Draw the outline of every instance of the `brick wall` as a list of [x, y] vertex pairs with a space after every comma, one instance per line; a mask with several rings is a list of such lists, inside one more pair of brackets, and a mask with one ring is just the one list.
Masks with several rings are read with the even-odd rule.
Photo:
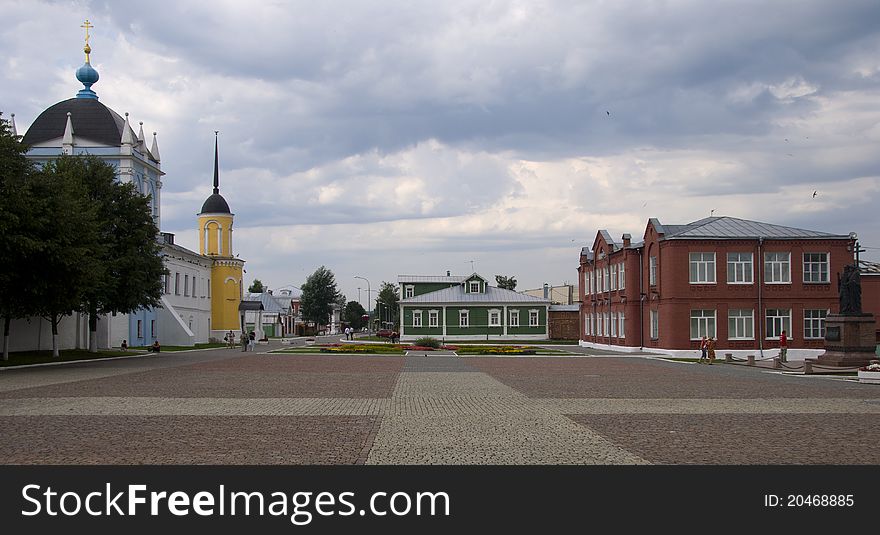
[[552, 339], [565, 339], [576, 340], [579, 336], [579, 326], [578, 311], [549, 311], [549, 337]]

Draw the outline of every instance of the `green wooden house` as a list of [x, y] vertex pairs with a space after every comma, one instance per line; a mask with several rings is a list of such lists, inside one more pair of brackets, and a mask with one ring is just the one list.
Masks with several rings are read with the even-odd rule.
[[491, 286], [483, 276], [476, 273], [469, 276], [422, 276], [400, 275], [398, 281], [401, 293], [400, 308], [400, 336], [402, 341], [412, 341], [425, 336], [429, 336], [444, 340], [478, 340], [533, 339], [542, 340], [548, 338], [548, 314], [549, 300]]

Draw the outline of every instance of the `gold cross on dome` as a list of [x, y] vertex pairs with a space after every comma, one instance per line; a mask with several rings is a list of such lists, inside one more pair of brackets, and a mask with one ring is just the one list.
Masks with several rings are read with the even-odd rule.
[[89, 33], [89, 29], [94, 27], [87, 18], [82, 26], [81, 24], [81, 28], [85, 28], [86, 32], [86, 38], [85, 36], [86, 43], [87, 45], [90, 37]]

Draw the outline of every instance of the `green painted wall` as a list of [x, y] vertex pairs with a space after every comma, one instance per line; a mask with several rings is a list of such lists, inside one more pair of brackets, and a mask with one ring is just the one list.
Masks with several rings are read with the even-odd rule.
[[436, 291], [460, 285], [457, 283], [402, 283], [400, 288], [410, 285], [414, 286], [414, 290], [413, 297]]
[[[404, 326], [403, 331], [406, 335], [421, 336], [442, 336], [443, 332], [442, 323], [442, 308], [436, 307], [438, 311], [438, 322], [440, 322], [437, 327], [428, 327], [429, 321], [429, 309], [422, 307], [403, 307], [403, 316], [402, 325]], [[413, 310], [422, 310], [422, 327], [413, 327]]]
[[[504, 325], [509, 323], [509, 314], [511, 310], [519, 310], [519, 327], [507, 327], [507, 335], [539, 335], [547, 333], [547, 310], [545, 306], [508, 306], [506, 315], [503, 305], [495, 305], [473, 306], [465, 304], [446, 305], [445, 322], [447, 326], [446, 331], [446, 338], [453, 338], [457, 335], [504, 335]], [[431, 305], [423, 306], [403, 307], [403, 316], [404, 334], [408, 336], [443, 336], [443, 306]], [[432, 309], [438, 309], [440, 325], [434, 328], [428, 327], [428, 312]], [[502, 324], [496, 327], [488, 327], [490, 310], [499, 310]], [[459, 326], [459, 312], [466, 308], [469, 312], [469, 327], [463, 328]], [[412, 327], [413, 310], [421, 310], [423, 327], [419, 328]], [[538, 309], [538, 327], [529, 327], [529, 310]]]

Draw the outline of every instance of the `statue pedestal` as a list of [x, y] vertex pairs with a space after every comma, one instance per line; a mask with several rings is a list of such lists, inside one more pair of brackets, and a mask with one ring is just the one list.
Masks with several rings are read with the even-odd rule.
[[846, 316], [834, 314], [826, 316], [825, 327], [825, 352], [814, 359], [806, 359], [814, 364], [818, 365], [842, 367], [863, 366], [878, 358], [875, 353], [876, 347], [875, 321], [873, 314], [863, 314], [856, 316], [850, 315]]

